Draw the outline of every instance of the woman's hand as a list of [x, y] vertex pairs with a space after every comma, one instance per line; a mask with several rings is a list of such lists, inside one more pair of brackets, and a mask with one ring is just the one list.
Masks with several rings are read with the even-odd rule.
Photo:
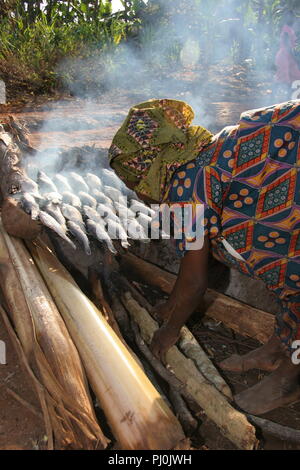
[[176, 343], [179, 338], [180, 334], [180, 329], [171, 327], [167, 324], [165, 324], [155, 332], [151, 343], [150, 348], [155, 357], [160, 360], [164, 363], [166, 363], [166, 354], [169, 349]]
[[174, 309], [173, 306], [172, 301], [171, 303], [169, 299], [167, 302], [159, 302], [155, 307], [154, 306], [152, 311], [154, 316], [158, 319], [160, 320], [167, 321], [171, 316]]

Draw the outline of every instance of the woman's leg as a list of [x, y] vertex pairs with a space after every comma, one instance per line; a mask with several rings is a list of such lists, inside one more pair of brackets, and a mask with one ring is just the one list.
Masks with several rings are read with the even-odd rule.
[[266, 344], [242, 356], [235, 354], [226, 359], [219, 364], [222, 369], [225, 370], [242, 373], [252, 369], [258, 369], [266, 371], [272, 371], [277, 369], [281, 362], [285, 357], [284, 351], [280, 340], [277, 335], [274, 334]]
[[300, 401], [300, 365], [293, 364], [290, 357], [286, 357], [281, 363], [277, 370], [270, 374], [254, 386], [234, 396], [235, 403], [243, 410], [251, 414], [260, 415], [268, 412], [274, 409]]
[[283, 307], [282, 314], [277, 318], [276, 335], [281, 340], [282, 347], [285, 351], [285, 358], [281, 360], [279, 367], [272, 373], [256, 385], [234, 397], [236, 404], [242, 409], [250, 413], [259, 415], [280, 407], [287, 405], [300, 400], [300, 363], [299, 365], [300, 353], [297, 355], [297, 347], [299, 351], [299, 345], [295, 342], [300, 340], [300, 296], [294, 296], [291, 300], [282, 303]]
[[294, 340], [300, 338], [300, 295], [295, 297], [288, 302], [281, 301], [282, 310], [282, 314], [277, 316], [277, 325], [274, 334], [266, 344], [243, 356], [240, 356], [235, 354], [220, 363], [220, 367], [224, 370], [236, 372], [245, 372], [252, 369], [258, 369], [271, 372], [277, 369], [280, 364], [285, 358], [287, 353], [287, 349], [291, 350], [291, 346]]

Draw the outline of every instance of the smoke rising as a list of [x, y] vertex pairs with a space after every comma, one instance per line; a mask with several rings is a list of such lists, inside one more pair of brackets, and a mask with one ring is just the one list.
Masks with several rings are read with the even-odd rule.
[[[161, 13], [157, 13], [156, 23], [145, 21], [144, 26], [128, 41], [91, 54], [85, 59], [67, 59], [58, 66], [58, 72], [65, 87], [73, 96], [82, 99], [82, 115], [87, 116], [92, 115], [99, 106], [99, 96], [111, 101], [112, 108], [117, 104], [121, 95], [127, 96], [127, 108], [136, 103], [153, 98], [172, 98], [186, 100], [195, 110], [195, 124], [200, 124], [215, 132], [222, 129], [217, 123], [218, 117], [211, 111], [213, 103], [233, 103], [237, 102], [244, 104], [244, 110], [272, 104], [271, 88], [274, 77], [273, 63], [266, 59], [270, 54], [261, 54], [261, 48], [272, 48], [274, 59], [277, 45], [271, 38], [275, 35], [270, 30], [270, 25], [256, 22], [257, 18], [250, 16], [242, 28], [242, 18], [246, 13], [242, 5], [248, 3], [235, 0], [216, 2], [194, 2], [194, 8], [180, 11], [180, 2], [161, 1], [155, 3], [160, 5]], [[93, 123], [76, 116], [57, 119], [57, 110], [53, 109], [41, 130], [45, 135], [59, 127], [66, 137], [51, 151], [39, 151], [34, 163], [28, 161], [28, 169], [33, 176], [37, 170], [34, 165], [51, 174], [55, 174], [60, 156], [60, 147], [73, 147], [72, 133], [91, 129], [100, 130], [112, 125], [116, 128], [121, 124], [127, 109], [110, 123], [110, 114]], [[237, 111], [228, 116], [227, 126], [235, 124], [241, 107], [237, 107]], [[205, 9], [205, 16], [200, 28], [201, 9]], [[91, 162], [91, 167], [83, 170], [94, 170], [95, 162]]]

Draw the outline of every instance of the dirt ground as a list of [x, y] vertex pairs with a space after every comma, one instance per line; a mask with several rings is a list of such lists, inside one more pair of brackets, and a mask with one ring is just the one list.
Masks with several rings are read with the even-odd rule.
[[[9, 113], [26, 123], [29, 131], [32, 147], [52, 151], [59, 147], [67, 147], [91, 145], [107, 149], [116, 130], [126, 115], [128, 108], [137, 102], [150, 97], [135, 94], [131, 95], [121, 90], [120, 92], [109, 93], [91, 101], [65, 97], [58, 102], [54, 97], [33, 100], [26, 105], [15, 103], [0, 107], [0, 116]], [[30, 405], [40, 414], [38, 402], [29, 379], [24, 372], [12, 345], [5, 327], [0, 318], [0, 340], [5, 341], [7, 349], [7, 365], [0, 365], [0, 449], [45, 449], [45, 431], [42, 419], [32, 412]], [[232, 332], [221, 325], [192, 320], [191, 329], [211, 357], [216, 363], [233, 353], [243, 354], [259, 345], [255, 341], [236, 336]], [[245, 93], [237, 99], [237, 95], [211, 93], [208, 99], [203, 101], [203, 113], [211, 124], [210, 129], [215, 132], [226, 125], [235, 124], [241, 112], [247, 109], [252, 109], [262, 104], [263, 89], [260, 95]], [[201, 430], [202, 449], [234, 449], [233, 445], [224, 439], [215, 425], [204, 418]], [[300, 403], [269, 413], [265, 417], [281, 424], [300, 430]], [[245, 374], [225, 374], [226, 379], [235, 392], [242, 391], [262, 378], [262, 371], [253, 371]], [[296, 447], [287, 442], [283, 442], [266, 435], [261, 445], [265, 449], [292, 449]], [[187, 74], [186, 79], [186, 92], [182, 92], [180, 97], [188, 101], [190, 84], [194, 78]], [[14, 392], [27, 403], [23, 403], [8, 390]], [[269, 90], [265, 89], [266, 102], [269, 98]]]
[[[31, 381], [21, 364], [9, 336], [1, 316], [0, 317], [0, 340], [4, 341], [6, 345], [6, 365], [0, 364], [0, 449], [5, 450], [29, 450], [45, 448], [45, 433], [42, 415], [38, 416], [32, 411], [32, 406], [37, 413], [41, 413], [39, 409], [37, 396], [35, 394]], [[24, 401], [20, 402], [17, 397]]]

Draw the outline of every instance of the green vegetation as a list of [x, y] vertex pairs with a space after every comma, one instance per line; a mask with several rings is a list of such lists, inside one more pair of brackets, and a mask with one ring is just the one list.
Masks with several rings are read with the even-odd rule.
[[164, 63], [175, 68], [178, 64], [183, 45], [190, 38], [198, 43], [201, 63], [215, 63], [226, 58], [235, 63], [250, 57], [253, 61], [262, 61], [271, 67], [278, 41], [278, 32], [285, 9], [297, 8], [298, 0], [151, 0], [147, 1], [139, 0], [122, 1], [125, 10], [112, 14], [112, 0], [52, 0], [45, 2], [30, 0], [0, 0], [0, 76], [24, 89], [29, 85], [35, 93], [49, 92], [72, 80], [72, 72], [58, 67], [64, 59], [77, 58], [88, 64], [92, 62], [94, 57], [102, 54], [104, 67], [113, 67], [123, 44], [131, 44], [138, 53], [142, 51], [146, 61], [151, 65]]

